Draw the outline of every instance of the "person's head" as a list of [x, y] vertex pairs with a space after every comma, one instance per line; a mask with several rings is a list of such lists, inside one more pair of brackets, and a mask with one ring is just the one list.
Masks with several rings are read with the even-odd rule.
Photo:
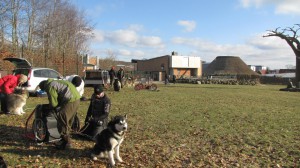
[[38, 86], [39, 86], [39, 88], [43, 91], [45, 91], [47, 82], [47, 80], [43, 80], [45, 81], [41, 81]]
[[120, 66], [120, 70], [123, 70], [122, 66], [121, 68]]
[[18, 85], [21, 85], [27, 82], [28, 78], [26, 75], [22, 74], [21, 74], [18, 81]]
[[113, 70], [116, 68], [113, 66], [110, 68]]
[[99, 94], [103, 92], [103, 86], [99, 84], [97, 85], [95, 85], [94, 88], [94, 92], [95, 94]]
[[76, 87], [80, 86], [82, 82], [82, 80], [79, 76], [75, 76], [72, 80], [71, 83]]
[[94, 88], [94, 94], [98, 97], [103, 97], [104, 95], [104, 93], [103, 86], [99, 84], [100, 85], [95, 85]]

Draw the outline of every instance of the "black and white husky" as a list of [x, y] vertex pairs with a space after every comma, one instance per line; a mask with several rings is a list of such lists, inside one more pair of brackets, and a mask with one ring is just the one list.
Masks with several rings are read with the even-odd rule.
[[121, 80], [120, 82], [118, 78], [115, 78], [113, 85], [115, 91], [120, 91], [121, 87], [121, 82], [120, 84]]
[[96, 143], [93, 148], [91, 156], [94, 161], [98, 159], [98, 157], [103, 158], [107, 156], [109, 160], [109, 162], [111, 166], [115, 166], [114, 154], [117, 161], [122, 162], [123, 162], [119, 154], [120, 146], [124, 139], [125, 132], [127, 131], [127, 115], [123, 116], [114, 116], [108, 124], [106, 129], [105, 129], [100, 133], [96, 136]]

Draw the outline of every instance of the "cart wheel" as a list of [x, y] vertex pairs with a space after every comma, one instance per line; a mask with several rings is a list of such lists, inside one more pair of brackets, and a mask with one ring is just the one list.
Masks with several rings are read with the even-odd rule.
[[80, 128], [80, 123], [79, 119], [77, 115], [75, 115], [73, 123], [71, 129], [72, 127], [72, 131], [77, 132], [79, 132]]
[[40, 119], [35, 119], [33, 122], [33, 123], [32, 127], [35, 138], [38, 142], [44, 142], [47, 136], [47, 129], [44, 122]]
[[134, 90], [136, 90], [137, 91], [142, 89], [142, 84], [136, 84], [134, 88]]
[[157, 85], [155, 84], [151, 84], [149, 88], [150, 91], [154, 91], [157, 90]]

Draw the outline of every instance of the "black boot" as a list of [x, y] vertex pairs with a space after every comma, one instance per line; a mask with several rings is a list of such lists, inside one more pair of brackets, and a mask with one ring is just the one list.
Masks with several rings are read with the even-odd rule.
[[71, 148], [71, 142], [69, 136], [68, 136], [64, 135], [66, 136], [61, 136], [61, 140], [56, 143], [55, 145], [56, 149], [61, 150], [67, 149]]

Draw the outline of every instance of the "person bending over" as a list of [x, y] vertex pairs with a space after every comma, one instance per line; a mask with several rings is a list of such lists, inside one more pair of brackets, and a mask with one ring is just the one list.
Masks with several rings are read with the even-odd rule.
[[56, 144], [55, 145], [57, 149], [62, 149], [69, 148], [71, 147], [71, 143], [70, 134], [72, 124], [75, 116], [78, 110], [80, 103], [80, 95], [73, 84], [71, 82], [62, 80], [57, 80], [50, 79], [40, 82], [39, 87], [41, 90], [46, 92], [48, 96], [49, 104], [54, 110], [56, 114], [58, 132], [59, 132], [61, 136], [61, 140]]

